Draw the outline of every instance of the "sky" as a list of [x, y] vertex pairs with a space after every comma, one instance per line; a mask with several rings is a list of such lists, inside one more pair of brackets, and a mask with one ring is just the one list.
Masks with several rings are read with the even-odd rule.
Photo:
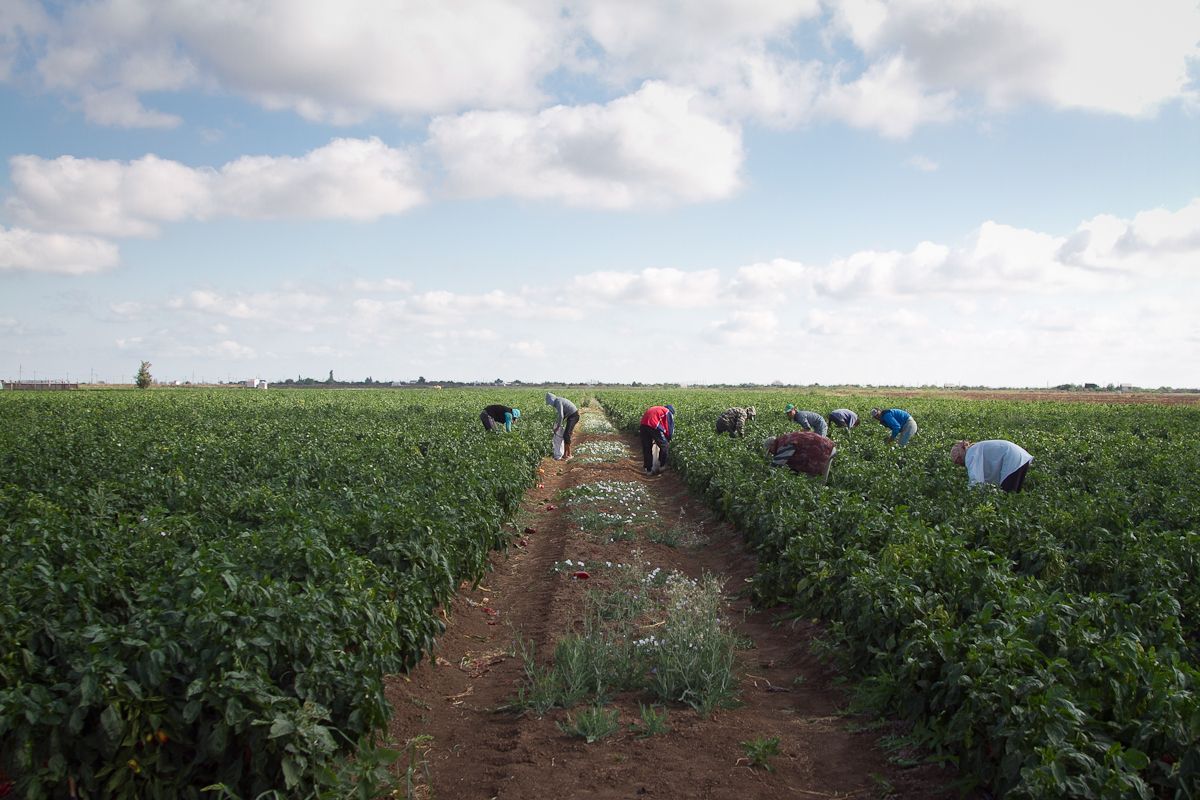
[[0, 4], [0, 378], [130, 382], [143, 360], [160, 382], [311, 378], [404, 380], [1042, 386], [1087, 382], [1200, 388], [1200, 4], [1193, 0], [377, 0], [3, 0]]

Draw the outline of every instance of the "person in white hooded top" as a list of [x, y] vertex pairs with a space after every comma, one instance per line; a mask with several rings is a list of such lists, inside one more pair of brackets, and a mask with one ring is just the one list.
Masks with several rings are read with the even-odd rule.
[[570, 459], [571, 453], [572, 433], [580, 418], [579, 412], [575, 404], [565, 398], [560, 397], [548, 392], [545, 397], [545, 402], [557, 411], [556, 429], [563, 426], [563, 460]]
[[1026, 450], [1007, 440], [988, 440], [973, 443], [962, 439], [952, 447], [950, 457], [955, 464], [966, 467], [970, 486], [985, 483], [996, 485], [1006, 492], [1020, 492], [1026, 475], [1033, 458]]

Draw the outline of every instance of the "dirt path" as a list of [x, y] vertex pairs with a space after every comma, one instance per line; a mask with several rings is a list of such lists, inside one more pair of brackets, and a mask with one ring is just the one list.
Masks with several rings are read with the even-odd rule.
[[[408, 746], [413, 762], [411, 797], [445, 800], [568, 798], [947, 798], [960, 797], [949, 785], [955, 774], [928, 765], [902, 769], [879, 747], [880, 725], [844, 714], [847, 698], [829, 668], [811, 653], [812, 625], [776, 624], [777, 614], [756, 612], [736, 596], [755, 566], [736, 533], [713, 518], [670, 470], [658, 477], [644, 476], [636, 438], [611, 432], [598, 408], [584, 407], [571, 462], [544, 461], [542, 482], [526, 499], [518, 545], [494, 559], [494, 569], [478, 588], [464, 587], [446, 614], [448, 626], [433, 662], [424, 662], [409, 675], [390, 678], [389, 690], [396, 712], [389, 729], [395, 747]], [[641, 719], [638, 696], [618, 695], [610, 707], [619, 709], [622, 731], [591, 744], [563, 732], [557, 724], [579, 710], [552, 709], [542, 717], [506, 709], [524, 682], [523, 661], [512, 653], [517, 638], [534, 643], [541, 661], [554, 651], [554, 643], [578, 622], [584, 590], [605, 585], [603, 567], [581, 581], [562, 566], [567, 559], [588, 564], [647, 562], [695, 577], [708, 573], [720, 576], [730, 601], [729, 618], [746, 647], [738, 653], [739, 705], [702, 718], [687, 706], [669, 706], [666, 733], [639, 739], [629, 728]], [[603, 482], [610, 486], [645, 487], [653, 520], [636, 526], [637, 538], [613, 541], [588, 529], [562, 498], [565, 489]], [[749, 765], [742, 742], [778, 738], [778, 754], [768, 759], [773, 771]], [[673, 546], [648, 540], [677, 538]]]

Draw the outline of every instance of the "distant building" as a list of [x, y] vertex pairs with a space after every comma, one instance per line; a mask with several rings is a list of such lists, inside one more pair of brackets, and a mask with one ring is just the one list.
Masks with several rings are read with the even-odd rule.
[[0, 387], [6, 390], [21, 391], [54, 391], [75, 390], [79, 389], [79, 384], [65, 381], [49, 380], [25, 380], [13, 381], [9, 380], [0, 383]]
[[1118, 384], [1117, 390], [1121, 392], [1132, 392], [1134, 387], [1130, 384], [1126, 383]]
[[268, 388], [268, 380], [255, 378], [256, 379], [247, 379], [244, 383], [245, 388], [260, 389], [264, 390]]

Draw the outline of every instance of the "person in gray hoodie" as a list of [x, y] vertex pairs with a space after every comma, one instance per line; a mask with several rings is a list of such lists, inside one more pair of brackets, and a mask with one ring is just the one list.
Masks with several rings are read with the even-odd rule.
[[580, 418], [579, 412], [575, 404], [565, 398], [560, 397], [548, 392], [545, 397], [545, 403], [557, 411], [556, 428], [563, 427], [564, 460], [571, 458], [572, 433]]

